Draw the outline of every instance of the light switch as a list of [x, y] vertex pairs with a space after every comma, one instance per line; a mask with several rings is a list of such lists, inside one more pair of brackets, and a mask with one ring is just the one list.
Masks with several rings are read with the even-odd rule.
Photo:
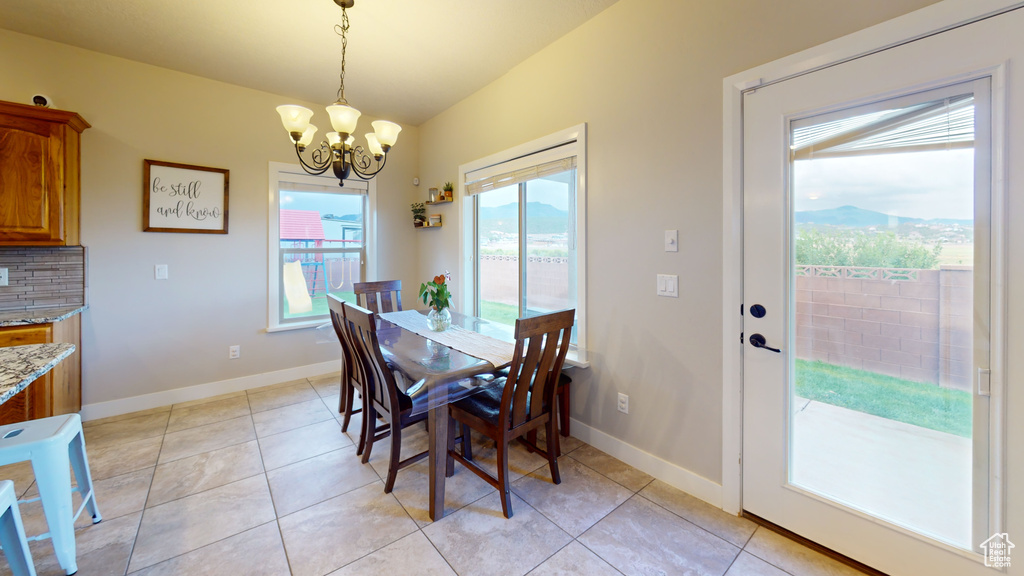
[[0, 268], [0, 286], [9, 286], [9, 268]]
[[675, 297], [678, 298], [678, 275], [671, 275], [659, 274], [657, 277], [657, 296]]
[[664, 240], [666, 252], [678, 252], [679, 249], [678, 244], [678, 230], [665, 230]]
[[164, 264], [165, 265], [155, 265], [155, 279], [160, 280], [164, 280], [168, 279], [168, 265]]

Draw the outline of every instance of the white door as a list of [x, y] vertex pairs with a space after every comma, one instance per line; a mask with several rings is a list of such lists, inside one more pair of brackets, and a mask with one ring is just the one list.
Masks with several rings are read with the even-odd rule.
[[980, 545], [1002, 529], [1000, 383], [991, 391], [988, 376], [998, 345], [990, 344], [993, 314], [1000, 313], [998, 301], [991, 298], [993, 269], [1000, 270], [1001, 194], [1024, 193], [1019, 184], [1002, 181], [1004, 140], [1024, 136], [1019, 119], [1006, 123], [1024, 109], [1024, 83], [1006, 76], [1007, 67], [1024, 64], [1024, 46], [1017, 40], [1024, 24], [1022, 9], [745, 93], [743, 102], [744, 266], [743, 509], [891, 575], [967, 575], [988, 573]]

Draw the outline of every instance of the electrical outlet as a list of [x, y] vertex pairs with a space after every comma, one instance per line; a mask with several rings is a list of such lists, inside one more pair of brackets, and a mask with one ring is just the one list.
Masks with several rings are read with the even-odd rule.
[[238, 359], [240, 356], [240, 345], [233, 345], [229, 347], [229, 359]]
[[629, 399], [628, 395], [619, 392], [617, 407], [620, 412], [627, 414], [629, 413]]
[[164, 280], [168, 279], [168, 265], [164, 264], [165, 265], [155, 265], [154, 271], [154, 275], [156, 280]]
[[0, 286], [9, 286], [9, 268], [0, 268]]

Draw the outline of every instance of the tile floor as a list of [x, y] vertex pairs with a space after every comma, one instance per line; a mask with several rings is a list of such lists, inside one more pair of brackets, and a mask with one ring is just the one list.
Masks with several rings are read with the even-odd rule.
[[[92, 526], [84, 514], [77, 526], [79, 575], [367, 575], [388, 574], [443, 575], [585, 575], [682, 574], [753, 576], [856, 575], [856, 571], [740, 518], [732, 517], [575, 439], [564, 440], [560, 466], [562, 485], [552, 485], [545, 460], [517, 446], [511, 457], [514, 518], [504, 520], [497, 492], [459, 465], [446, 487], [447, 517], [432, 524], [427, 515], [427, 462], [400, 471], [393, 494], [383, 494], [388, 447], [378, 443], [367, 466], [354, 455], [353, 432], [358, 433], [358, 418], [347, 435], [339, 432], [337, 375], [328, 375], [85, 423], [86, 442], [103, 522]], [[48, 540], [30, 545], [39, 575], [62, 575]], [[30, 496], [36, 493], [29, 464], [0, 467], [0, 478], [12, 478], [18, 491]], [[27, 531], [32, 535], [46, 530], [41, 508], [35, 503], [21, 507]], [[408, 428], [402, 450], [423, 450], [428, 438], [421, 427]], [[493, 465], [495, 449], [476, 443], [474, 456]], [[3, 562], [0, 574], [10, 573]]]

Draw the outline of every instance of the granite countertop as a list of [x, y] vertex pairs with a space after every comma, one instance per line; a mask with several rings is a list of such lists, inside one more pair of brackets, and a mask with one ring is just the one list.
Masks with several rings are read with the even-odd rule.
[[82, 312], [88, 308], [87, 304], [84, 306], [72, 306], [64, 307], [44, 308], [29, 310], [0, 311], [0, 327], [18, 326], [25, 325], [52, 323], [62, 321]]
[[68, 343], [51, 343], [6, 347], [0, 348], [0, 405], [24, 389], [35, 380], [48, 372], [61, 361], [74, 352], [76, 345]]

